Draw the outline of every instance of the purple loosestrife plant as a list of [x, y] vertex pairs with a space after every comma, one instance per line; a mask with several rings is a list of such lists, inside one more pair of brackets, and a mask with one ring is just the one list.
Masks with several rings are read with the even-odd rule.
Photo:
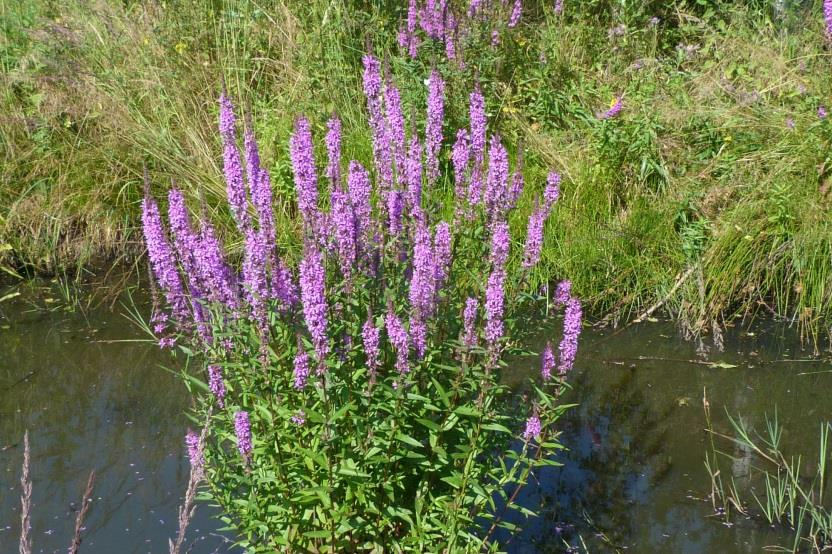
[[295, 129], [290, 139], [290, 154], [294, 175], [299, 211], [306, 228], [313, 238], [319, 230], [318, 192], [317, 175], [315, 167], [311, 129], [308, 119], [301, 117], [295, 121]]
[[600, 115], [600, 119], [605, 120], [612, 119], [618, 116], [622, 110], [623, 106], [623, 99], [620, 97], [615, 97], [609, 109], [605, 112]]
[[444, 120], [444, 101], [445, 83], [440, 74], [434, 68], [430, 75], [428, 85], [428, 104], [425, 137], [426, 171], [430, 185], [435, 184], [439, 174], [439, 163], [438, 156], [443, 137], [442, 129]]
[[222, 371], [220, 367], [216, 365], [208, 365], [209, 387], [216, 400], [217, 404], [220, 408], [224, 408], [225, 404], [226, 389], [222, 374]]
[[411, 214], [418, 218], [421, 212], [422, 198], [422, 149], [418, 134], [412, 137], [405, 164], [404, 177], [404, 183], [407, 188], [407, 203]]
[[326, 142], [328, 157], [327, 176], [333, 189], [337, 188], [340, 183], [341, 138], [342, 130], [340, 120], [334, 116], [327, 122], [327, 127]]
[[247, 210], [247, 198], [243, 175], [243, 169], [236, 141], [236, 120], [233, 106], [229, 98], [223, 93], [220, 97], [219, 127], [224, 149], [223, 162], [223, 168], [226, 184], [227, 198], [233, 215], [240, 231], [244, 232], [249, 226], [249, 220]]
[[345, 278], [349, 281], [357, 258], [357, 221], [349, 197], [348, 193], [337, 187], [332, 190], [331, 203], [332, 215], [331, 220], [342, 272]]
[[528, 418], [523, 436], [527, 442], [532, 440], [532, 439], [540, 436], [542, 431], [542, 427], [541, 422], [539, 417], [536, 413]]
[[540, 259], [543, 242], [543, 231], [547, 213], [544, 208], [537, 207], [529, 217], [527, 228], [527, 233], [524, 252], [524, 259], [522, 263], [522, 267], [529, 268], [536, 266]]
[[293, 372], [294, 376], [294, 388], [297, 390], [301, 390], [305, 388], [307, 383], [308, 377], [310, 372], [308, 355], [301, 345], [303, 344], [299, 344], [297, 354], [295, 355]]
[[167, 236], [156, 202], [148, 196], [142, 202], [142, 214], [143, 230], [147, 251], [154, 277], [165, 295], [174, 317], [181, 323], [186, 323], [188, 316], [187, 300], [177, 267], [176, 258]]
[[515, 0], [512, 9], [508, 23], [508, 27], [511, 28], [516, 27], [520, 20], [522, 15], [522, 0]]
[[322, 256], [313, 245], [307, 244], [305, 255], [300, 264], [300, 277], [301, 299], [305, 321], [315, 347], [316, 355], [319, 362], [323, 362], [329, 351], [329, 345], [327, 333], [327, 306], [325, 288], [325, 273]]
[[362, 341], [367, 364], [370, 374], [371, 383], [375, 384], [375, 375], [380, 365], [380, 329], [374, 325], [372, 319], [368, 317], [362, 328]]
[[460, 129], [457, 134], [457, 137], [452, 150], [451, 159], [454, 172], [455, 194], [456, 207], [457, 218], [464, 215], [468, 201], [468, 192], [467, 188], [469, 180], [468, 175], [471, 153], [471, 148], [468, 131], [465, 129]]
[[385, 318], [385, 325], [390, 343], [395, 351], [396, 357], [395, 369], [401, 374], [407, 374], [410, 370], [408, 358], [410, 341], [407, 331], [402, 324], [400, 320], [392, 310], [387, 311]]
[[449, 223], [442, 221], [436, 227], [434, 235], [433, 253], [434, 259], [434, 277], [437, 289], [445, 284], [449, 277], [449, 271], [451, 266], [452, 248], [452, 239], [450, 227]]
[[571, 281], [567, 280], [559, 282], [556, 288], [553, 299], [556, 306], [564, 306], [568, 303], [571, 298]]
[[205, 462], [203, 450], [200, 444], [200, 438], [198, 434], [193, 431], [189, 431], [186, 436], [185, 440], [190, 464], [197, 475], [202, 475]]
[[478, 341], [477, 336], [476, 324], [479, 302], [476, 298], [468, 297], [465, 304], [463, 315], [463, 320], [464, 324], [463, 329], [463, 336], [462, 341], [464, 346], [471, 348], [477, 346]]
[[486, 204], [490, 217], [495, 220], [501, 217], [505, 210], [508, 199], [508, 187], [509, 165], [508, 154], [498, 135], [492, 135], [489, 151], [489, 160], [485, 194]]
[[483, 166], [486, 144], [486, 125], [485, 101], [478, 85], [470, 96], [469, 110], [470, 114], [470, 148], [472, 163], [468, 197], [470, 204], [477, 205], [481, 202], [482, 192]]
[[547, 342], [547, 343], [542, 354], [541, 363], [541, 375], [544, 382], [548, 382], [552, 377], [552, 373], [556, 366], [556, 361], [551, 342]]
[[400, 94], [397, 88], [388, 80], [384, 88], [384, 94], [386, 121], [389, 138], [390, 147], [392, 150], [392, 157], [395, 162], [396, 172], [401, 182], [401, 175], [405, 170], [406, 147], [405, 142], [405, 119], [402, 110]]
[[832, 0], [824, 0], [823, 5], [824, 18], [826, 26], [827, 37], [832, 39]]
[[252, 438], [249, 415], [246, 411], [239, 411], [235, 413], [234, 424], [238, 450], [247, 465], [250, 461], [251, 454], [253, 449]]
[[573, 368], [578, 346], [578, 338], [581, 332], [582, 316], [581, 302], [575, 298], [570, 298], [567, 304], [564, 319], [564, 328], [563, 337], [559, 347], [559, 364], [558, 369], [561, 376], [566, 374]]

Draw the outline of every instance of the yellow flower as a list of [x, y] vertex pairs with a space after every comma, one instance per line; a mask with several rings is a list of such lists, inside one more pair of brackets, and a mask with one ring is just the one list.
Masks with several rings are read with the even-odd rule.
[[618, 99], [617, 97], [613, 97], [610, 102], [609, 105], [609, 109], [611, 109], [615, 106], [618, 101]]
[[175, 50], [181, 55], [185, 52], [187, 48], [187, 44], [181, 41], [175, 45]]

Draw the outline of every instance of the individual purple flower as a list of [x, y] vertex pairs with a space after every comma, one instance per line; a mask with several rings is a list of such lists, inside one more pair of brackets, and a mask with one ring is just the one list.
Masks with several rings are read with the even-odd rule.
[[491, 46], [494, 47], [498, 46], [500, 43], [500, 35], [498, 29], [493, 29], [491, 35]]
[[486, 341], [492, 348], [496, 346], [497, 342], [503, 337], [504, 331], [503, 317], [504, 313], [504, 298], [505, 294], [504, 289], [506, 274], [505, 269], [501, 267], [495, 267], [489, 276], [486, 289], [485, 310], [485, 316], [486, 322], [485, 333]]
[[498, 217], [505, 211], [508, 194], [508, 181], [509, 165], [508, 154], [498, 135], [493, 135], [491, 139], [489, 150], [489, 159], [485, 195], [486, 205], [489, 214], [493, 219]]
[[547, 180], [547, 185], [544, 191], [544, 206], [547, 211], [550, 211], [559, 198], [560, 192], [560, 185], [561, 177], [559, 173], [553, 171], [549, 173]]
[[482, 168], [486, 145], [486, 118], [484, 97], [478, 84], [470, 95], [469, 113], [470, 121], [470, 153], [473, 163], [470, 179], [468, 199], [471, 205], [477, 205], [481, 202], [482, 188]]
[[325, 140], [328, 154], [328, 158], [327, 175], [333, 188], [337, 187], [340, 183], [341, 136], [342, 134], [341, 122], [337, 117], [333, 116], [327, 123], [327, 132]]
[[480, 10], [482, 6], [482, 0], [470, 0], [468, 11], [468, 17], [472, 17], [476, 15]]
[[537, 207], [529, 217], [528, 222], [526, 240], [524, 250], [524, 258], [522, 264], [522, 268], [530, 268], [535, 266], [539, 262], [541, 254], [543, 242], [543, 231], [547, 213], [543, 208]]
[[413, 242], [413, 258], [412, 263], [413, 267], [409, 291], [409, 301], [416, 314], [423, 320], [428, 318], [432, 315], [435, 304], [436, 285], [434, 259], [434, 254], [431, 241], [431, 235], [425, 224], [420, 222], [416, 226]]
[[820, 106], [819, 106], [817, 111], [817, 115], [819, 119], [825, 119], [827, 116], [827, 112], [826, 108], [822, 105]]
[[305, 226], [314, 236], [319, 226], [317, 175], [315, 165], [311, 129], [309, 122], [305, 117], [299, 117], [295, 122], [294, 132], [290, 138], [290, 155], [294, 176], [299, 211]]
[[232, 212], [239, 229], [243, 232], [249, 225], [247, 210], [247, 198], [243, 175], [243, 170], [239, 152], [236, 142], [236, 137], [234, 107], [227, 95], [223, 93], [220, 98], [219, 128], [223, 143], [223, 169], [226, 182], [226, 189], [228, 201]]
[[395, 87], [389, 78], [384, 89], [384, 95], [387, 129], [389, 133], [389, 139], [396, 167], [396, 171], [400, 181], [402, 174], [405, 170], [406, 147], [405, 142], [405, 121], [402, 109], [401, 100], [399, 90]]
[[491, 252], [490, 260], [495, 268], [503, 268], [507, 262], [510, 246], [510, 236], [509, 227], [507, 223], [503, 221], [499, 221], [493, 225], [492, 229]]
[[442, 128], [444, 120], [444, 100], [445, 82], [437, 71], [433, 69], [430, 74], [428, 85], [428, 98], [427, 117], [425, 135], [426, 171], [430, 185], [435, 183], [439, 175], [439, 166], [438, 155], [442, 142]]
[[371, 317], [368, 317], [362, 328], [362, 340], [367, 363], [371, 376], [372, 380], [376, 372], [380, 365], [380, 329], [374, 325]]
[[451, 156], [451, 160], [454, 172], [455, 192], [455, 196], [457, 204], [457, 211], [462, 211], [467, 200], [468, 170], [470, 164], [471, 148], [468, 131], [465, 129], [459, 129], [457, 133], [457, 137], [452, 149]]
[[559, 365], [558, 370], [561, 375], [565, 375], [573, 367], [578, 347], [578, 340], [581, 330], [582, 312], [580, 300], [572, 297], [567, 304], [564, 319], [564, 327], [563, 336], [559, 348]]
[[201, 477], [203, 475], [205, 462], [203, 449], [200, 443], [200, 436], [190, 429], [186, 435], [185, 440], [188, 452], [189, 461], [193, 471], [196, 475]]
[[566, 305], [571, 298], [571, 281], [567, 280], [562, 280], [557, 286], [554, 295], [554, 301], [557, 306]]
[[610, 107], [607, 111], [600, 115], [600, 119], [605, 120], [614, 118], [619, 115], [623, 107], [623, 97], [615, 97], [612, 102]]
[[440, 287], [448, 279], [451, 263], [451, 257], [452, 239], [450, 229], [450, 225], [446, 222], [442, 221], [437, 226], [434, 233], [433, 255], [434, 259], [434, 278], [436, 282], [436, 288]]
[[542, 431], [541, 426], [541, 422], [536, 412], [528, 418], [523, 436], [526, 441], [530, 441], [532, 438], [539, 437]]
[[224, 408], [224, 401], [226, 394], [226, 389], [222, 374], [222, 371], [220, 367], [216, 365], [208, 365], [209, 387], [215, 398], [219, 407]]
[[420, 214], [421, 210], [422, 186], [422, 162], [421, 164], [422, 151], [421, 144], [415, 132], [412, 138], [405, 163], [404, 178], [404, 183], [407, 189], [407, 203], [412, 214]]
[[389, 310], [385, 317], [385, 324], [389, 340], [395, 351], [397, 356], [396, 363], [396, 369], [401, 374], [407, 374], [410, 370], [408, 359], [408, 353], [410, 340], [407, 331], [404, 327], [399, 319], [393, 311]]
[[513, 28], [519, 23], [522, 13], [522, 0], [515, 0], [509, 20], [508, 25], [509, 28]]
[[476, 322], [479, 305], [479, 301], [473, 297], [468, 297], [463, 312], [463, 336], [462, 341], [464, 346], [471, 348], [475, 347], [477, 344], [477, 337]]
[[371, 201], [372, 187], [369, 173], [361, 164], [356, 161], [351, 161], [349, 165], [347, 183], [348, 192], [353, 210], [356, 219], [357, 231], [357, 236], [360, 240], [364, 240], [369, 231], [371, 222], [370, 219], [372, 210]]
[[559, 15], [562, 14], [564, 5], [564, 0], [556, 0], [554, 7], [554, 11], [555, 15]]
[[301, 299], [306, 325], [312, 338], [319, 363], [323, 361], [329, 350], [327, 331], [327, 308], [325, 292], [325, 272], [321, 255], [313, 245], [307, 244], [305, 256], [300, 264], [300, 277]]
[[337, 187], [332, 190], [331, 197], [331, 211], [332, 227], [343, 274], [346, 279], [350, 279], [357, 255], [357, 224], [348, 193]]
[[182, 282], [177, 267], [174, 253], [167, 236], [156, 202], [147, 195], [142, 202], [142, 213], [143, 231], [152, 270], [157, 283], [165, 294], [168, 303], [175, 318], [182, 320], [187, 317], [188, 311]]
[[417, 359], [421, 360], [425, 355], [427, 347], [427, 337], [428, 331], [425, 322], [417, 315], [412, 315], [409, 324], [409, 332], [411, 340], [413, 344]]
[[164, 337], [160, 338], [158, 344], [161, 349], [171, 349], [175, 346], [176, 342], [176, 337]]
[[541, 374], [544, 381], [548, 381], [552, 378], [552, 373], [556, 366], [556, 361], [551, 342], [547, 342], [541, 357]]
[[290, 418], [291, 422], [298, 426], [303, 426], [305, 423], [305, 413], [303, 410], [299, 410], [297, 413]]
[[249, 415], [246, 411], [238, 411], [235, 415], [235, 433], [237, 441], [237, 446], [241, 455], [248, 464], [253, 449]]
[[298, 350], [294, 359], [293, 376], [294, 374], [294, 388], [297, 390], [303, 390], [306, 386], [310, 371], [308, 355], [300, 342], [298, 345]]

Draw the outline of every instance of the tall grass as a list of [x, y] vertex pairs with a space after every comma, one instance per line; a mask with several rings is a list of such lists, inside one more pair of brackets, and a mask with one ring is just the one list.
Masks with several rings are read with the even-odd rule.
[[[448, 71], [450, 129], [466, 118], [466, 92], [477, 79], [489, 98], [488, 113], [509, 145], [523, 144], [527, 179], [532, 187], [552, 164], [563, 170], [566, 209], [549, 225], [543, 263], [531, 277], [540, 283], [569, 274], [578, 292], [613, 323], [661, 310], [681, 320], [691, 332], [716, 331], [730, 318], [771, 314], [794, 321], [816, 345], [832, 319], [828, 194], [830, 122], [817, 119], [817, 107], [830, 99], [829, 70], [820, 6], [809, 3], [783, 18], [762, 2], [650, 2], [630, 4], [593, 0], [567, 3], [564, 15], [554, 15], [549, 2], [526, 2], [521, 25], [496, 45], [469, 55], [465, 70]], [[387, 2], [173, 1], [164, 9], [152, 3], [0, 1], [1, 40], [0, 121], [0, 266], [50, 272], [120, 257], [131, 260], [142, 251], [136, 233], [142, 164], [149, 164], [152, 174], [176, 181], [192, 201], [219, 207], [224, 193], [217, 161], [215, 102], [222, 84], [252, 113], [276, 190], [276, 218], [283, 246], [297, 253], [298, 226], [288, 200], [293, 196], [284, 142], [295, 116], [302, 111], [318, 122], [336, 111], [345, 125], [344, 155], [366, 160], [370, 152], [360, 94], [360, 57], [368, 43], [398, 74], [405, 104], [423, 100], [427, 67], [446, 64], [440, 52], [426, 47], [415, 61], [397, 51], [394, 36], [406, 6]], [[623, 94], [624, 110], [617, 120], [599, 121], [595, 114]], [[231, 229], [228, 212], [207, 213], [216, 223]], [[525, 205], [511, 225], [518, 229], [531, 207]]]

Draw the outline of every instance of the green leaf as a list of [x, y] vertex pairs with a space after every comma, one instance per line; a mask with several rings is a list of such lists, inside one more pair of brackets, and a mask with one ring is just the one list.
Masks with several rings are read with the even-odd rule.
[[425, 446], [421, 442], [410, 436], [400, 432], [398, 432], [395, 436], [396, 439], [409, 445], [419, 448], [423, 448]]

